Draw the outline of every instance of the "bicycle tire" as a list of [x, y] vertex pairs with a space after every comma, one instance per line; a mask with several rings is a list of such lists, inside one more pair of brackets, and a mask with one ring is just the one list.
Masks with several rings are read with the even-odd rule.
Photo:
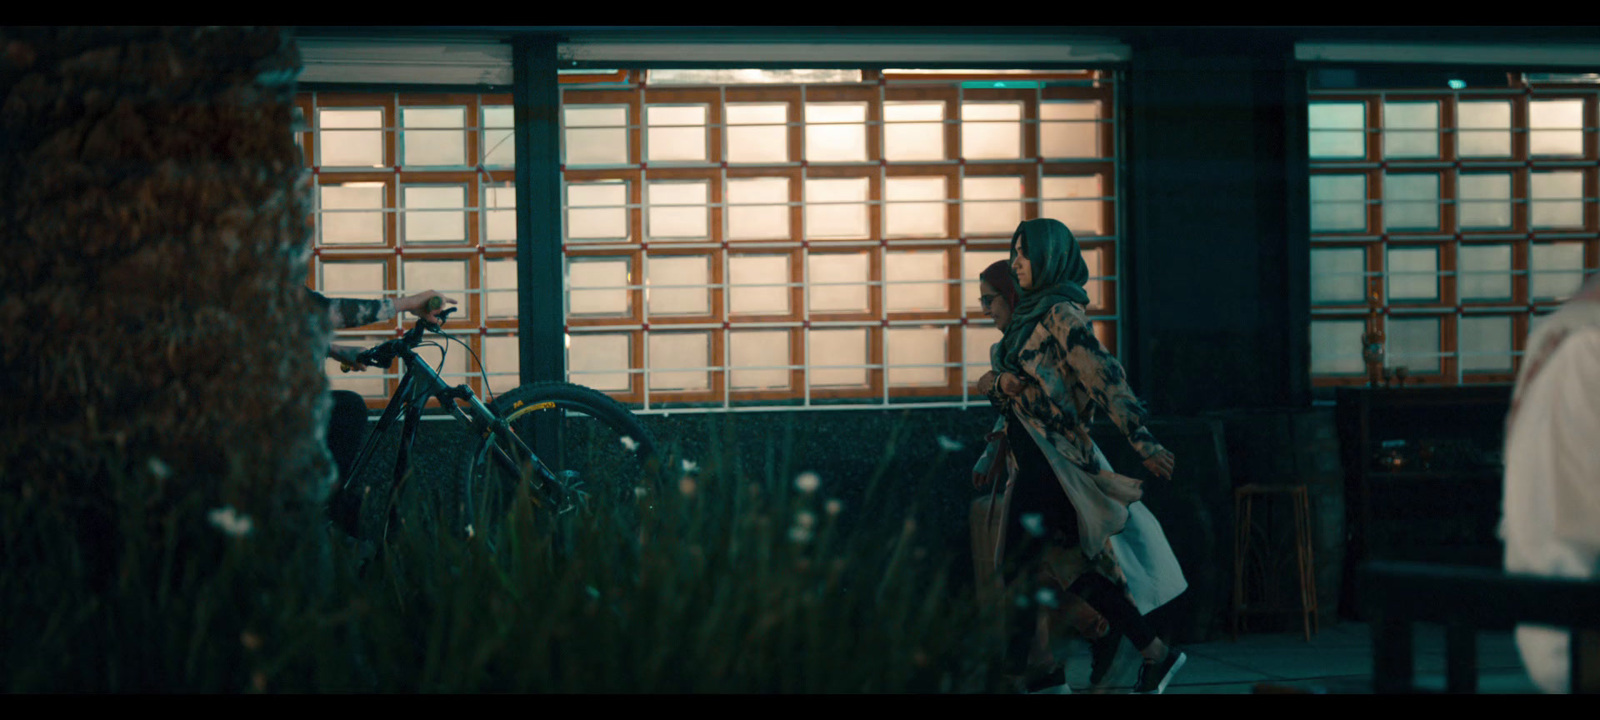
[[[517, 492], [526, 492], [534, 501], [536, 511], [548, 517], [573, 511], [574, 498], [605, 497], [596, 505], [621, 511], [612, 515], [624, 525], [632, 525], [634, 483], [641, 479], [656, 451], [653, 437], [633, 413], [602, 392], [564, 381], [527, 384], [496, 396], [487, 406], [497, 417], [509, 422], [512, 431], [529, 448], [537, 447], [531, 424], [539, 413], [554, 412], [561, 424], [562, 441], [558, 458], [540, 458], [558, 477], [566, 495], [560, 508], [539, 500], [549, 497], [530, 485], [527, 467], [522, 477], [509, 477], [489, 455], [501, 446], [494, 434], [485, 437], [466, 461], [466, 468], [459, 486], [458, 509], [465, 535], [482, 537], [491, 547], [509, 512], [516, 511]], [[621, 460], [615, 466], [583, 467], [581, 473], [573, 468], [580, 449], [599, 450], [603, 448], [578, 448], [579, 443], [617, 442], [609, 454]], [[518, 447], [507, 450], [519, 466], [529, 463]], [[573, 435], [584, 430], [583, 423], [589, 423], [584, 439]], [[576, 477], [562, 475], [568, 472], [579, 472]]]

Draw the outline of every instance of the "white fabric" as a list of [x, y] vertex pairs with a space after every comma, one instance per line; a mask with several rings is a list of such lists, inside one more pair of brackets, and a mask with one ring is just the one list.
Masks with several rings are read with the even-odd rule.
[[[1147, 614], [1180, 595], [1187, 587], [1186, 579], [1160, 524], [1141, 500], [1128, 505], [1128, 520], [1122, 531], [1109, 538], [1119, 566], [1127, 580], [1128, 592], [1141, 615]], [[1096, 445], [1095, 452], [1101, 467], [1109, 469], [1109, 463]]]
[[1109, 538], [1128, 583], [1128, 590], [1134, 604], [1141, 614], [1147, 614], [1180, 595], [1187, 587], [1186, 579], [1158, 521], [1141, 501], [1129, 505], [1129, 519], [1123, 531]]
[[[1129, 595], [1140, 614], [1147, 614], [1169, 602], [1187, 589], [1187, 581], [1159, 522], [1140, 500], [1127, 506], [1128, 517], [1122, 531], [1110, 537], [1113, 553], [1127, 581]], [[1014, 457], [997, 458], [995, 443], [1004, 429], [1004, 417], [995, 421], [990, 444], [974, 468], [974, 475], [984, 475], [990, 472], [993, 462], [1006, 462], [1006, 480], [995, 480], [983, 525], [995, 540], [990, 548], [994, 554], [978, 572], [991, 571], [1001, 565], [1007, 525], [1003, 520], [1010, 498], [1011, 487], [1016, 471]], [[1093, 447], [1099, 466], [1109, 470], [1111, 465], [1097, 445]], [[999, 493], [1001, 481], [1005, 483], [1004, 494]]]
[[[1501, 533], [1505, 543], [1505, 569], [1509, 572], [1582, 579], [1600, 577], [1600, 324], [1566, 322], [1559, 312], [1530, 336], [1528, 346], [1533, 354], [1546, 347], [1545, 338], [1555, 340], [1566, 333], [1548, 356], [1525, 358], [1525, 364], [1543, 361], [1531, 378], [1519, 378], [1518, 396], [1507, 431], [1505, 459], [1506, 465]], [[1569, 629], [1519, 624], [1515, 637], [1530, 678], [1545, 692], [1562, 693], [1569, 691]]]

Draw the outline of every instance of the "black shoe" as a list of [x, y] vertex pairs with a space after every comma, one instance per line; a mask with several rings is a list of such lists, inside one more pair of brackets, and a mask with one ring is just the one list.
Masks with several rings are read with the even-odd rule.
[[1026, 692], [1030, 694], [1050, 691], [1056, 688], [1066, 685], [1066, 679], [1064, 665], [1057, 664], [1053, 670], [1028, 680], [1025, 685]]
[[1102, 637], [1090, 641], [1092, 660], [1090, 686], [1099, 686], [1109, 671], [1116, 656], [1122, 639], [1122, 634], [1114, 629]]
[[1169, 647], [1165, 659], [1158, 663], [1144, 663], [1141, 668], [1138, 680], [1135, 687], [1135, 694], [1161, 694], [1176, 673], [1186, 661], [1186, 654], [1175, 648]]

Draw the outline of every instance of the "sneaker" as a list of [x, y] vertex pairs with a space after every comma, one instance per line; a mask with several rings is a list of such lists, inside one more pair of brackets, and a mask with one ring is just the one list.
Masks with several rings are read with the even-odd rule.
[[1162, 694], [1173, 677], [1186, 661], [1186, 655], [1178, 649], [1169, 647], [1166, 658], [1161, 663], [1144, 663], [1141, 668], [1138, 680], [1135, 687], [1135, 694]]
[[1114, 629], [1105, 635], [1090, 642], [1092, 661], [1090, 680], [1090, 686], [1099, 686], [1111, 668], [1118, 651], [1123, 635]]
[[1037, 676], [1026, 682], [1025, 691], [1029, 694], [1060, 694], [1064, 691], [1068, 691], [1064, 665], [1057, 664], [1053, 670]]

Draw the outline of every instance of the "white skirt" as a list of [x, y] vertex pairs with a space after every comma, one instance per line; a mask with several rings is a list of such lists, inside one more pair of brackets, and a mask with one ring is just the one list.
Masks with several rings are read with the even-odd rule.
[[[1187, 584], [1185, 577], [1159, 522], [1142, 502], [1135, 502], [1128, 506], [1129, 513], [1127, 523], [1123, 531], [1109, 538], [1119, 566], [1127, 580], [1128, 590], [1135, 606], [1142, 615], [1162, 606], [1186, 590]], [[1109, 464], [1097, 445], [1094, 452], [1102, 468], [1110, 469]]]

